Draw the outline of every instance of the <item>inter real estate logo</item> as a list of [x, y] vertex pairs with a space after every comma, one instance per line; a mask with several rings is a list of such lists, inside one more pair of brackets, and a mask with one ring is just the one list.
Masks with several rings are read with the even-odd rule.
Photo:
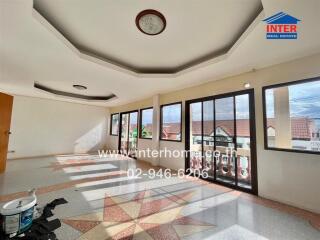
[[283, 12], [280, 12], [270, 17], [263, 20], [263, 21], [267, 23], [266, 30], [266, 38], [269, 39], [297, 39], [298, 37], [298, 32], [297, 30], [298, 26], [298, 22], [302, 20], [300, 20], [287, 14]]

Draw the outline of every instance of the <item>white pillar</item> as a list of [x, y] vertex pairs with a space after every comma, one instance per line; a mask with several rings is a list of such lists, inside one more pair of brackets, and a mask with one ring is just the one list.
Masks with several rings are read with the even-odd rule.
[[275, 125], [275, 147], [280, 148], [290, 148], [292, 147], [291, 140], [292, 142], [291, 125], [290, 115], [289, 96], [289, 89], [286, 85], [286, 87], [282, 87], [274, 89], [274, 103]]
[[[155, 95], [154, 97], [153, 95], [153, 118], [152, 137], [152, 149], [150, 150], [158, 151], [159, 154], [160, 144], [160, 140], [159, 142], [160, 136], [160, 97], [159, 95]], [[156, 158], [152, 158], [152, 165], [154, 166], [158, 166], [160, 163], [160, 157], [154, 157]]]

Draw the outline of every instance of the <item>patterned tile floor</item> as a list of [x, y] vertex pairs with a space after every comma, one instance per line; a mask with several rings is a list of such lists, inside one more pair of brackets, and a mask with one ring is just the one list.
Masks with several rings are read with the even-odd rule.
[[7, 173], [0, 175], [0, 205], [7, 201], [26, 195], [26, 189], [37, 188], [38, 201], [42, 205], [56, 198], [64, 197], [69, 203], [56, 208], [55, 215], [62, 220], [62, 227], [56, 232], [60, 240], [79, 239], [85, 240], [114, 239], [128, 240], [133, 239], [173, 239], [246, 239], [276, 239], [305, 240], [320, 239], [320, 216], [316, 214], [220, 186], [196, 179], [162, 178], [151, 179], [146, 176], [135, 178], [127, 178], [127, 169], [139, 167], [146, 170], [150, 167], [144, 163], [123, 157], [111, 158], [101, 158], [95, 155], [66, 155], [60, 156], [8, 161]]

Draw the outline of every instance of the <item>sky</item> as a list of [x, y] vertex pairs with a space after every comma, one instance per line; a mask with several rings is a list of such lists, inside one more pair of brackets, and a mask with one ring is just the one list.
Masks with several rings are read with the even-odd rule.
[[301, 117], [305, 117], [307, 116], [311, 118], [320, 118], [320, 81], [316, 81], [318, 82], [311, 82], [303, 84], [295, 85], [293, 85], [289, 87], [290, 101], [290, 110], [292, 117], [297, 116]]
[[[230, 120], [234, 119], [233, 104], [233, 97], [229, 97], [227, 98], [217, 99], [215, 103], [216, 119], [219, 120]], [[236, 119], [249, 119], [249, 103], [248, 94], [236, 96]], [[204, 121], [208, 121], [213, 120], [213, 112], [214, 108], [213, 105], [213, 100], [207, 101], [203, 103], [203, 112], [204, 116], [203, 117]], [[201, 102], [191, 104], [192, 120], [195, 121], [201, 121]]]
[[145, 109], [147, 110], [143, 110], [143, 115], [141, 116], [142, 118], [142, 124], [144, 125], [148, 124], [152, 124], [153, 113], [153, 109]]
[[[300, 84], [293, 85], [289, 86], [290, 115], [292, 117], [299, 117], [320, 118], [320, 81], [315, 81], [317, 82], [312, 82]], [[274, 117], [274, 108], [273, 89], [268, 89], [266, 92], [267, 114], [267, 117], [272, 118]]]
[[136, 112], [132, 112], [134, 113], [130, 113], [130, 123], [132, 124], [136, 124], [137, 122], [138, 113]]
[[[234, 119], [233, 106], [233, 97], [229, 97], [227, 98], [217, 99], [215, 103], [216, 111], [216, 116], [217, 120], [230, 120]], [[249, 119], [249, 103], [248, 94], [236, 96], [236, 113], [237, 119]], [[172, 106], [167, 106], [163, 108], [163, 115], [166, 123], [172, 123], [180, 121], [180, 105], [170, 105]], [[204, 115], [203, 117], [204, 121], [208, 121], [213, 120], [213, 112], [214, 108], [213, 104], [213, 100], [203, 102], [203, 111]], [[192, 120], [195, 121], [201, 121], [201, 102], [198, 102], [191, 104]]]
[[163, 116], [163, 122], [166, 123], [175, 123], [180, 122], [181, 114], [181, 106], [180, 104], [176, 104], [174, 105], [165, 106], [162, 108]]

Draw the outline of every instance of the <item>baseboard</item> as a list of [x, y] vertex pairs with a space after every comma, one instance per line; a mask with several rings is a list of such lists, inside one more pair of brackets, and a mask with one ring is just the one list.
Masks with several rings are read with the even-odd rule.
[[78, 156], [90, 154], [99, 154], [96, 152], [91, 152], [77, 153], [73, 153], [67, 152], [69, 153], [59, 153], [43, 155], [26, 156], [24, 157], [8, 158], [8, 161], [17, 160], [26, 160], [34, 158], [43, 158], [47, 157], [62, 156], [66, 156], [71, 155]]
[[266, 198], [265, 199], [281, 203], [294, 207], [304, 210], [314, 213], [320, 214], [320, 210], [313, 209], [303, 206], [299, 204], [297, 204], [291, 201], [285, 201], [281, 199], [273, 197], [268, 196], [263, 194], [259, 194], [258, 192], [258, 196], [262, 198]]

